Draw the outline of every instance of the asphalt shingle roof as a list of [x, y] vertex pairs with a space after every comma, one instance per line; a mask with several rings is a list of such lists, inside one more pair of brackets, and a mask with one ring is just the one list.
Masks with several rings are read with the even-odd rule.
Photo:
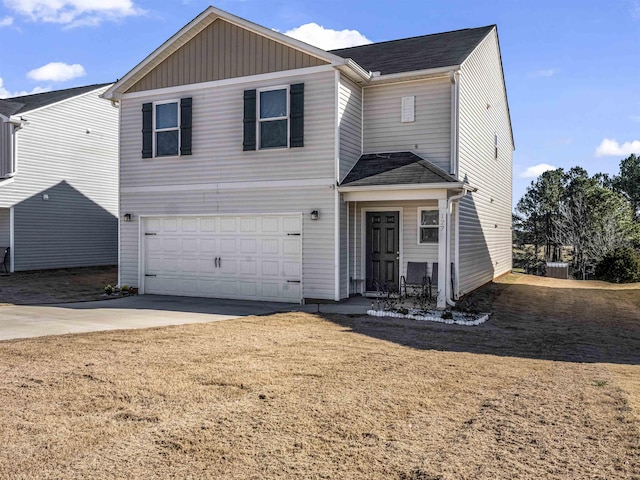
[[9, 115], [19, 114], [65, 100], [97, 89], [104, 86], [110, 85], [110, 83], [104, 83], [53, 91], [28, 95], [9, 98], [0, 101], [0, 113], [7, 115], [3, 111], [11, 112]]
[[361, 156], [356, 164], [342, 182], [340, 186], [362, 186], [410, 184], [447, 183], [459, 182], [455, 178], [435, 165], [412, 152], [398, 152], [367, 154]]
[[350, 58], [367, 70], [373, 72], [380, 72], [382, 75], [460, 65], [480, 42], [496, 25], [467, 29], [377, 43], [341, 49], [332, 50], [329, 52], [344, 58]]

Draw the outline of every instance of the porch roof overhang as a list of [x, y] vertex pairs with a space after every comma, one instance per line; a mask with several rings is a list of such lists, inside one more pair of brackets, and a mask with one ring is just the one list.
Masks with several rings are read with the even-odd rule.
[[468, 184], [460, 181], [434, 164], [412, 152], [388, 152], [362, 155], [358, 161], [347, 175], [338, 189], [345, 201], [403, 200], [447, 199], [450, 193], [457, 193], [467, 190], [476, 190]]
[[342, 186], [338, 187], [338, 191], [342, 194], [345, 201], [375, 201], [386, 200], [390, 201], [397, 200], [444, 200], [448, 198], [449, 194], [461, 192], [465, 190], [470, 191], [478, 190], [463, 182], [449, 182], [445, 183], [415, 184], [378, 185], [374, 186]]

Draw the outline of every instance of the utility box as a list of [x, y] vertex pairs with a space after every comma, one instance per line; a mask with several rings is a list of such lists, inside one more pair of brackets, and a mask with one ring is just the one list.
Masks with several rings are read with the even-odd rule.
[[546, 262], [546, 276], [552, 278], [565, 279], [569, 279], [569, 264], [565, 262]]

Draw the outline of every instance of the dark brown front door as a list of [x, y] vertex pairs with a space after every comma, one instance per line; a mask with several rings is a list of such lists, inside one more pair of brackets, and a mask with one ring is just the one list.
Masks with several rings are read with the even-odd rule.
[[399, 212], [390, 211], [388, 212], [367, 212], [366, 217], [366, 291], [375, 291], [381, 288], [398, 291], [399, 279]]

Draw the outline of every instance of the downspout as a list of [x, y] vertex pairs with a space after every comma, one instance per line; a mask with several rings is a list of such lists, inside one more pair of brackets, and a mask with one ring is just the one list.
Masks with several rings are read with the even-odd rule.
[[[445, 294], [446, 303], [452, 307], [456, 305], [455, 301], [451, 298], [453, 294], [451, 286], [451, 270], [449, 266], [450, 265], [451, 251], [451, 240], [450, 237], [446, 239], [446, 249], [447, 267], [445, 271], [446, 283]], [[452, 206], [454, 202], [457, 202], [467, 194], [467, 188], [463, 188], [462, 192], [449, 198], [447, 203], [446, 228], [447, 233], [451, 236], [451, 220]], [[456, 229], [455, 235], [459, 235], [459, 233]], [[458, 270], [457, 265], [454, 265], [457, 272]]]

